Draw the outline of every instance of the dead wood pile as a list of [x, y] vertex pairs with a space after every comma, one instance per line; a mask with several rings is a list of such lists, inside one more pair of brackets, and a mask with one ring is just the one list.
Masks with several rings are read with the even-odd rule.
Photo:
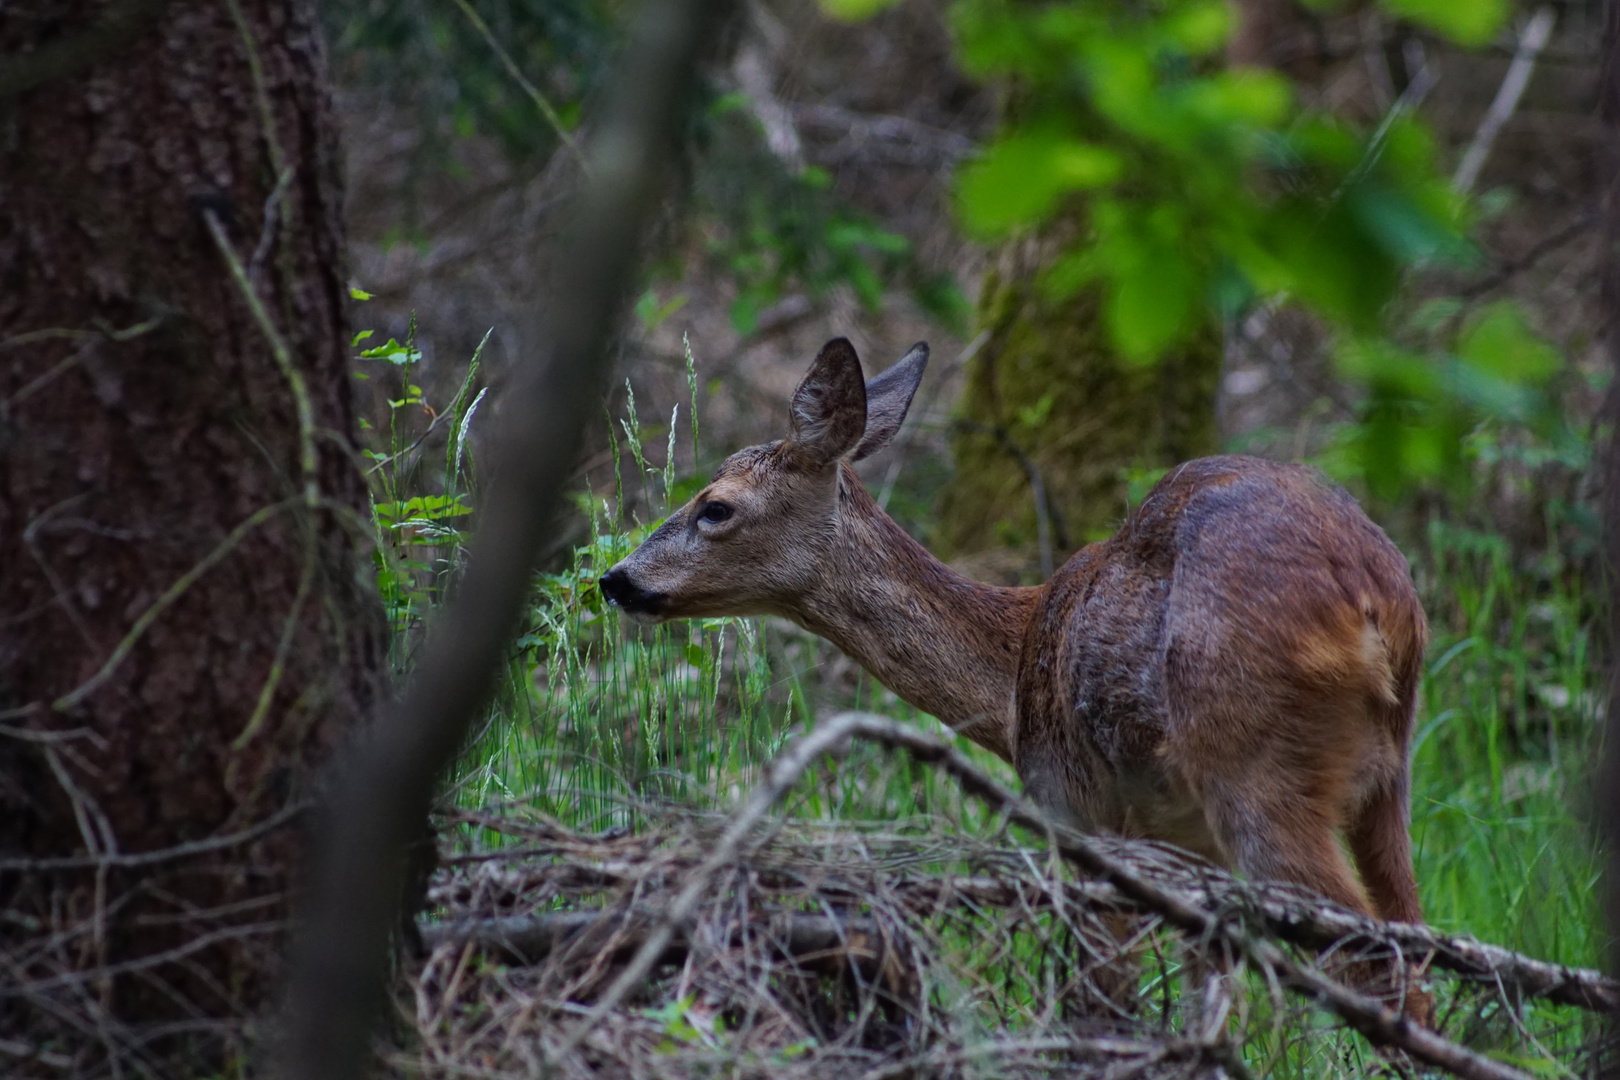
[[[946, 1077], [1348, 1075], [1419, 1065], [1471, 1077], [1525, 1076], [1512, 1062], [1588, 1076], [1614, 1057], [1602, 1018], [1620, 1005], [1616, 984], [1594, 972], [1568, 969], [1427, 929], [1374, 923], [1290, 887], [1250, 885], [1164, 846], [1049, 833], [1029, 807], [935, 740], [878, 719], [853, 714], [824, 724], [785, 754], [744, 807], [730, 818], [672, 813], [634, 834], [585, 835], [532, 815], [455, 812], [446, 823], [504, 837], [503, 847], [447, 857], [431, 888], [421, 958], [402, 969], [397, 1018], [405, 1036], [387, 1056], [391, 1072], [424, 1076], [690, 1077]], [[932, 820], [876, 828], [772, 818], [765, 812], [831, 744], [853, 736], [874, 739], [942, 767], [1001, 813], [1002, 829], [977, 837]], [[1348, 962], [1395, 955], [1434, 987], [1439, 1031], [1424, 1031], [1331, 977]]]

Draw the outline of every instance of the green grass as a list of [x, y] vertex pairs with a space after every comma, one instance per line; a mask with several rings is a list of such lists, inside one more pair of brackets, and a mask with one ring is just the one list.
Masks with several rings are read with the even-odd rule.
[[1582, 817], [1590, 798], [1589, 767], [1598, 750], [1600, 727], [1589, 645], [1591, 606], [1580, 576], [1551, 555], [1518, 565], [1501, 537], [1436, 524], [1430, 528], [1428, 549], [1417, 563], [1434, 631], [1413, 758], [1413, 836], [1416, 866], [1427, 919], [1437, 928], [1479, 937], [1563, 963], [1596, 966], [1603, 941], [1597, 932], [1598, 855]]
[[[516, 802], [585, 830], [636, 827], [651, 807], [727, 808], [749, 788], [792, 732], [841, 707], [865, 708], [939, 729], [863, 674], [851, 679], [833, 647], [785, 624], [726, 619], [643, 628], [622, 621], [603, 603], [593, 580], [642, 538], [656, 520], [623, 520], [614, 512], [631, 488], [651, 518], [694, 485], [647, 461], [642, 440], [665, 434], [673, 461], [677, 416], [667, 432], [644, 430], [631, 403], [616, 499], [580, 498], [593, 537], [559, 570], [539, 578], [523, 635], [513, 650], [498, 702], [456, 769], [449, 795], [462, 807]], [[1472, 936], [1560, 963], [1595, 967], [1603, 947], [1595, 901], [1599, 859], [1583, 817], [1599, 743], [1599, 689], [1592, 674], [1591, 631], [1596, 609], [1577, 565], [1558, 551], [1559, 527], [1549, 528], [1546, 550], [1527, 556], [1499, 536], [1437, 521], [1408, 550], [1433, 628], [1414, 749], [1412, 837], [1426, 917], [1438, 929]], [[395, 619], [398, 667], [409, 667], [409, 644], [460, 555], [461, 494], [470, 483], [470, 462], [457, 467], [454, 439], [436, 501], [406, 499], [421, 477], [391, 469], [378, 502], [379, 578]], [[992, 826], [984, 811], [937, 774], [858, 745], [848, 758], [803, 780], [783, 812], [853, 825], [939, 815], [970, 831]], [[1558, 1073], [1547, 1057], [1569, 1060], [1589, 1029], [1565, 1010], [1530, 1004], [1510, 1014], [1482, 1010], [1468, 1033], [1471, 1044]], [[1360, 1044], [1345, 1034], [1299, 1042], [1297, 1031], [1272, 1045], [1258, 1037], [1245, 1052], [1275, 1075], [1320, 1076], [1330, 1062], [1356, 1073], [1368, 1064]], [[986, 767], [1011, 781], [1009, 767], [973, 746], [969, 751]]]

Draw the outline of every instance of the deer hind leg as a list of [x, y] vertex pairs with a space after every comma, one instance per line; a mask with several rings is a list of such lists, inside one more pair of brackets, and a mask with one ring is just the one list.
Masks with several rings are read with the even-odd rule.
[[1304, 886], [1349, 909], [1371, 915], [1374, 909], [1336, 840], [1339, 823], [1328, 810], [1304, 794], [1284, 790], [1256, 791], [1257, 784], [1214, 784], [1205, 801], [1211, 827], [1232, 865], [1252, 880], [1288, 882]]
[[[1253, 880], [1283, 881], [1301, 885], [1350, 910], [1376, 917], [1384, 915], [1383, 897], [1398, 895], [1397, 879], [1368, 881], [1376, 890], [1371, 897], [1353, 871], [1336, 837], [1341, 824], [1330, 809], [1299, 794], [1271, 793], [1258, 796], [1252, 791], [1215, 795], [1210, 804], [1212, 825], [1238, 869]], [[1421, 1023], [1428, 1023], [1433, 1011], [1432, 998], [1409, 978], [1406, 970], [1389, 958], [1328, 961], [1325, 969], [1331, 975], [1395, 1008], [1404, 1004], [1405, 1014]], [[1395, 846], [1391, 824], [1373, 808], [1384, 804], [1376, 798], [1362, 805], [1348, 835], [1359, 864], [1363, 858], [1356, 839], [1376, 835], [1381, 846], [1381, 870], [1393, 864], [1387, 856]], [[1410, 888], [1415, 911], [1415, 891], [1408, 857], [1404, 880]], [[1398, 816], [1403, 838], [1398, 852], [1405, 857], [1404, 813]], [[1405, 798], [1391, 792], [1383, 798]], [[1368, 833], [1369, 819], [1376, 833]]]
[[1408, 779], [1404, 773], [1374, 786], [1362, 804], [1353, 812], [1347, 831], [1348, 843], [1378, 916], [1386, 920], [1422, 924], [1422, 916], [1410, 851], [1408, 808]]
[[[1377, 784], [1353, 814], [1347, 830], [1347, 840], [1378, 916], [1387, 920], [1422, 924], [1422, 917], [1410, 851], [1408, 800], [1408, 777], [1404, 771]], [[1435, 1005], [1431, 994], [1421, 986], [1420, 974], [1393, 962], [1372, 965], [1367, 989], [1389, 1004], [1401, 1003], [1405, 1014], [1426, 1025], [1432, 1021]], [[1404, 957], [1408, 965], [1422, 962], [1420, 957]]]

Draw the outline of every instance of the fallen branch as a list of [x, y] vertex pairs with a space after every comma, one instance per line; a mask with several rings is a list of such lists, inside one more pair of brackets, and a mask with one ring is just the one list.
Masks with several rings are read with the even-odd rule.
[[678, 929], [687, 929], [715, 873], [732, 861], [743, 849], [749, 834], [778, 800], [792, 788], [817, 759], [847, 741], [865, 714], [844, 714], [820, 726], [792, 744], [772, 763], [765, 781], [757, 786], [716, 844], [709, 857], [687, 876], [686, 886], [664, 910], [632, 960], [564, 1040], [553, 1056], [559, 1059], [578, 1047], [589, 1034], [649, 972]]
[[[464, 947], [469, 944], [486, 955], [496, 955], [513, 964], [535, 964], [579, 939], [586, 932], [603, 927], [603, 911], [573, 911], [524, 916], [509, 916], [420, 926], [423, 942], [429, 950], [443, 946]], [[864, 943], [882, 940], [877, 925], [870, 920], [857, 917], [844, 918], [801, 912], [782, 913], [754, 925], [734, 924], [725, 944], [738, 944], [745, 932], [765, 934], [787, 957], [802, 958], [823, 954], [867, 966], [880, 958], [876, 950], [864, 947]], [[668, 922], [661, 912], [618, 912], [621, 920], [641, 922], [641, 926], [617, 927], [624, 953], [645, 946], [648, 927]], [[684, 962], [692, 943], [684, 927], [674, 929], [653, 962], [657, 966]]]
[[[1594, 970], [1553, 964], [1470, 938], [1441, 935], [1427, 926], [1373, 920], [1323, 902], [1308, 903], [1288, 902], [1258, 889], [1253, 910], [1267, 930], [1281, 940], [1318, 949], [1341, 943], [1352, 948], [1380, 947], [1410, 957], [1429, 957], [1429, 966], [1495, 984], [1528, 997], [1536, 997], [1606, 1015], [1620, 1013], [1620, 982]], [[1232, 881], [1232, 892], [1243, 887]]]
[[[1316, 968], [1292, 958], [1274, 940], [1253, 933], [1272, 929], [1265, 920], [1242, 917], [1253, 908], [1236, 904], [1207, 908], [1218, 897], [1231, 898], [1236, 885], [1221, 886], [1215, 873], [1204, 874], [1204, 881], [1218, 883], [1201, 896], [1154, 881], [1101, 843], [1053, 824], [1040, 810], [978, 768], [954, 748], [911, 727], [869, 714], [844, 713], [825, 721], [779, 756], [703, 861], [687, 873], [679, 894], [655, 919], [631, 961], [557, 1047], [547, 1047], [547, 1056], [556, 1063], [574, 1051], [645, 977], [679, 933], [686, 933], [718, 873], [750, 848], [749, 836], [769, 811], [822, 756], [858, 736], [900, 750], [951, 775], [967, 793], [980, 798], [1012, 821], [1047, 835], [1055, 850], [1083, 871], [1107, 881], [1124, 898], [1201, 942], [1218, 943], [1230, 954], [1240, 956], [1283, 986], [1313, 999], [1376, 1044], [1398, 1048], [1415, 1059], [1469, 1080], [1527, 1080], [1526, 1073], [1478, 1054], [1414, 1023], [1372, 998], [1340, 984]], [[1494, 957], [1453, 947], [1451, 959], [1474, 963]], [[1278, 917], [1277, 926], [1305, 926], [1325, 935], [1326, 925]]]
[[[1201, 882], [1195, 891], [1184, 888], [1167, 890], [1208, 911], [1247, 910], [1275, 939], [1314, 950], [1334, 949], [1364, 955], [1380, 952], [1424, 959], [1430, 967], [1503, 988], [1507, 992], [1608, 1015], [1620, 1011], [1620, 982], [1597, 971], [1550, 963], [1470, 938], [1444, 935], [1426, 926], [1377, 921], [1284, 886], [1254, 885], [1184, 857]], [[515, 963], [536, 963], [551, 953], [558, 938], [568, 938], [600, 917], [600, 911], [575, 911], [419, 924], [423, 940], [430, 948], [443, 941], [471, 942], [482, 951], [502, 953]], [[893, 880], [887, 886], [908, 909], [918, 911], [967, 904], [1004, 909], [1019, 903], [1037, 911], [1051, 907], [1052, 897], [1023, 895], [1008, 882], [988, 877], [922, 877]], [[599, 862], [542, 867], [532, 881], [601, 889], [629, 886], [638, 879], [633, 865]], [[1144, 910], [1107, 881], [1088, 880], [1064, 884], [1064, 900], [1099, 914], [1141, 914]], [[558, 855], [564, 849], [549, 845], [447, 859], [443, 862]], [[827, 925], [817, 917], [795, 915], [793, 935], [809, 934], [795, 953], [828, 946], [809, 944]], [[862, 902], [860, 890], [822, 883], [817, 891], [839, 901]], [[871, 928], [857, 919], [843, 920], [850, 933], [869, 932]], [[684, 957], [684, 949], [674, 949], [656, 963]], [[675, 926], [672, 941], [684, 942], [684, 929]], [[763, 885], [770, 885], [770, 873], [756, 871]], [[653, 921], [668, 920], [655, 913], [642, 916]], [[643, 941], [641, 933], [631, 933], [632, 944]]]
[[1478, 1054], [1408, 1020], [1372, 998], [1343, 986], [1313, 967], [1294, 961], [1271, 941], [1252, 937], [1241, 922], [1216, 915], [1142, 876], [1086, 838], [1055, 824], [1041, 811], [979, 769], [956, 749], [914, 729], [872, 714], [844, 713], [825, 724], [843, 737], [859, 736], [906, 751], [919, 761], [942, 768], [966, 790], [1001, 810], [1012, 820], [1046, 834], [1062, 855], [1084, 870], [1109, 880], [1121, 893], [1197, 939], [1225, 941], [1261, 969], [1273, 972], [1284, 986], [1312, 997], [1376, 1044], [1397, 1047], [1415, 1058], [1469, 1080], [1530, 1080], [1528, 1074]]

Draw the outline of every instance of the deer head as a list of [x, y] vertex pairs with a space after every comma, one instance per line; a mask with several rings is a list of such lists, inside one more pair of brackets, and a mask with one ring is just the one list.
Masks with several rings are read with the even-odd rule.
[[900, 428], [927, 363], [928, 347], [918, 342], [900, 361], [869, 382], [864, 380], [856, 351], [845, 338], [828, 341], [793, 394], [788, 437], [733, 453], [718, 469], [707, 486], [659, 527], [632, 553], [599, 580], [604, 597], [635, 619], [655, 622], [678, 618], [791, 613], [795, 601], [817, 582], [826, 553], [837, 543], [841, 532], [839, 484], [844, 461], [856, 461], [888, 445]]

